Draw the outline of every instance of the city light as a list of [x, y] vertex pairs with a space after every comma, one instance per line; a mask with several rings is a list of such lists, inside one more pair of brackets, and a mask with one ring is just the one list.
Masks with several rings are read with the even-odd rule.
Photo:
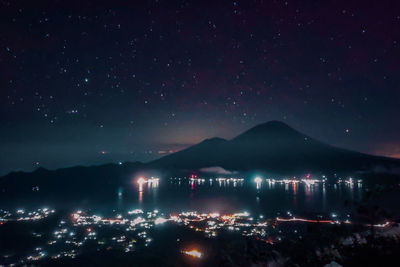
[[137, 183], [140, 185], [138, 186], [142, 186], [145, 182], [146, 184], [146, 179], [145, 179], [142, 177], [140, 177], [137, 181]]
[[160, 224], [162, 224], [168, 221], [167, 219], [160, 217], [158, 218], [153, 222], [157, 225]]
[[202, 257], [202, 253], [196, 249], [194, 249], [187, 251], [183, 251], [184, 254], [191, 256], [195, 258], [200, 258]]
[[[162, 224], [170, 224], [196, 232], [203, 233], [206, 238], [212, 239], [227, 231], [274, 245], [280, 242], [294, 233], [300, 239], [303, 233], [297, 229], [291, 232], [285, 232], [286, 224], [312, 223], [330, 225], [349, 225], [358, 223], [350, 221], [350, 214], [343, 217], [337, 213], [330, 213], [307, 218], [295, 216], [289, 211], [279, 217], [267, 217], [260, 214], [252, 216], [248, 211], [221, 214], [216, 212], [209, 213], [194, 211], [187, 211], [168, 215], [159, 210], [146, 211], [139, 209], [135, 209], [122, 213], [116, 212], [111, 216], [107, 217], [91, 214], [91, 210], [78, 210], [68, 215], [69, 220], [62, 219], [51, 233], [50, 238], [42, 246], [38, 247], [31, 253], [23, 258], [22, 263], [27, 263], [48, 258], [57, 259], [65, 257], [74, 258], [94, 244], [93, 250], [105, 248], [121, 250], [127, 253], [136, 251], [139, 246], [150, 247], [153, 241], [154, 228]], [[22, 213], [19, 209], [14, 212], [0, 210], [0, 222], [5, 223], [12, 221], [32, 221], [44, 219], [54, 213], [55, 210], [45, 208], [32, 211], [26, 210]], [[378, 224], [358, 224], [368, 228], [373, 227], [382, 231], [390, 231], [395, 223], [388, 221]], [[185, 255], [198, 259], [205, 255], [196, 247], [181, 251]], [[41, 233], [33, 232], [34, 237], [42, 237]], [[107, 235], [110, 231], [114, 232], [111, 236]]]
[[260, 184], [262, 181], [263, 180], [259, 177], [257, 177], [253, 180], [258, 184]]

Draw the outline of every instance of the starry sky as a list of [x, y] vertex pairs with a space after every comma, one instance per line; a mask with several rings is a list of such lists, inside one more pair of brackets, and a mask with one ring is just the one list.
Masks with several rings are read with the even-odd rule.
[[169, 0], [112, 2], [113, 7], [100, 1], [6, 1], [0, 0], [0, 175], [15, 170], [30, 170], [39, 166], [52, 169], [62, 167], [124, 161], [147, 161], [184, 148], [209, 137], [231, 138], [251, 127], [270, 120], [281, 120], [302, 132], [320, 140], [337, 146], [378, 155], [400, 157], [400, 3], [396, 1], [261, 1], [177, 1]]

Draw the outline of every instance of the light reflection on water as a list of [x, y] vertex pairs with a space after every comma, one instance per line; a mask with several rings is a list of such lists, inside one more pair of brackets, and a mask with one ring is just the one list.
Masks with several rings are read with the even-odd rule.
[[343, 183], [335, 184], [318, 182], [314, 184], [304, 183], [291, 183], [267, 182], [263, 180], [262, 182], [248, 181], [243, 180], [239, 181], [211, 179], [169, 179], [145, 186], [136, 185], [125, 192], [123, 199], [125, 208], [135, 208], [160, 209], [172, 211], [197, 210], [206, 212], [247, 210], [251, 212], [275, 213], [289, 211], [319, 213], [337, 211], [348, 211], [350, 207], [345, 207], [344, 202], [362, 201], [363, 193], [362, 184], [347, 184]]
[[[353, 185], [345, 183], [299, 182], [294, 183], [274, 182], [263, 179], [260, 183], [256, 183], [254, 179], [248, 180], [211, 179], [185, 179], [162, 179], [139, 184], [136, 179], [125, 185], [122, 184], [114, 188], [106, 188], [102, 191], [95, 194], [91, 192], [65, 199], [50, 199], [37, 194], [38, 198], [18, 202], [13, 206], [24, 207], [30, 205], [36, 207], [49, 206], [69, 209], [73, 208], [115, 210], [121, 211], [139, 208], [146, 210], [160, 209], [166, 212], [177, 212], [194, 210], [202, 212], [234, 213], [240, 211], [246, 211], [253, 213], [271, 214], [275, 217], [277, 212], [285, 212], [289, 211], [299, 214], [304, 213], [347, 212], [351, 207], [351, 203], [359, 201], [363, 199], [365, 191], [362, 184], [354, 183]], [[345, 203], [350, 203], [346, 207]]]

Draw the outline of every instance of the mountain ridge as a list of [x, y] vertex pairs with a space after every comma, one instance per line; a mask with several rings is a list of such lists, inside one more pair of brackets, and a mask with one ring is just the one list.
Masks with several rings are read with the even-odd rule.
[[400, 164], [400, 160], [384, 157], [370, 155], [333, 146], [325, 143], [303, 134], [284, 123], [279, 121], [270, 121], [265, 123], [257, 125], [229, 140], [218, 138], [206, 139], [199, 143], [186, 149], [150, 162], [148, 166], [155, 168], [180, 169], [199, 169], [214, 166], [219, 166], [230, 170], [241, 171], [248, 171], [252, 169], [263, 169], [267, 171], [279, 172], [311, 171], [315, 170], [322, 171], [331, 170], [362, 171], [370, 169], [375, 165], [379, 166], [393, 164]]
[[[59, 173], [64, 171], [79, 170], [112, 169], [125, 168], [128, 172], [138, 168], [144, 169], [148, 168], [174, 170], [180, 169], [185, 170], [195, 170], [208, 167], [219, 166], [230, 170], [247, 171], [253, 169], [284, 173], [285, 167], [290, 172], [311, 171], [316, 170], [320, 171], [329, 170], [341, 171], [340, 164], [344, 164], [346, 171], [365, 171], [372, 170], [374, 165], [386, 168], [392, 165], [400, 166], [400, 159], [381, 156], [370, 155], [330, 145], [303, 134], [283, 122], [274, 120], [257, 125], [229, 140], [218, 137], [209, 138], [185, 149], [146, 163], [138, 162], [126, 162], [122, 165], [110, 163], [90, 166], [75, 166], [50, 170], [41, 167], [31, 172], [15, 171], [0, 177], [0, 178], [36, 175], [40, 173]], [[287, 159], [288, 150], [307, 150], [298, 155]], [[320, 158], [327, 157], [321, 168], [321, 159], [316, 160], [315, 164], [306, 164], [312, 158]], [[332, 159], [336, 161], [341, 156], [342, 160], [335, 164], [326, 164]], [[356, 168], [349, 168], [348, 162], [355, 161]], [[334, 155], [327, 156], [320, 150], [327, 150]], [[244, 160], [248, 157], [252, 157], [251, 163]], [[272, 156], [263, 152], [272, 152]], [[299, 167], [305, 163], [303, 170]], [[311, 143], [311, 148], [307, 146]]]
[[13, 172], [0, 178], [0, 200], [5, 201], [15, 197], [36, 196], [40, 188], [40, 194], [55, 198], [61, 197], [75, 199], [89, 194], [101, 196], [106, 193], [117, 192], [124, 186], [130, 187], [138, 175], [166, 177], [173, 175], [186, 175], [194, 172], [209, 175], [218, 175], [209, 171], [211, 170], [223, 171], [225, 173], [233, 173], [247, 177], [257, 172], [269, 175], [301, 175], [307, 173], [321, 173], [332, 176], [334, 174], [350, 174], [373, 175], [378, 172], [381, 179], [383, 174], [393, 175], [397, 180], [400, 167], [400, 159], [395, 159], [369, 155], [338, 148], [321, 142], [301, 133], [282, 123], [270, 122], [265, 124], [258, 125], [229, 140], [218, 138], [210, 138], [186, 149], [147, 163], [140, 162], [117, 164], [112, 163], [94, 166], [78, 166], [53, 170], [40, 168], [32, 172]]

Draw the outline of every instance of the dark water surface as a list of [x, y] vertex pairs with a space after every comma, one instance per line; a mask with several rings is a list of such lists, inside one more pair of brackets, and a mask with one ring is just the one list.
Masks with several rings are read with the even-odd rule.
[[350, 207], [345, 207], [345, 202], [361, 201], [363, 198], [363, 188], [361, 184], [356, 184], [352, 186], [344, 184], [333, 184], [317, 183], [313, 185], [307, 185], [302, 183], [294, 184], [289, 184], [271, 183], [263, 182], [258, 186], [252, 181], [245, 181], [236, 183], [218, 182], [207, 180], [203, 182], [194, 182], [186, 180], [178, 181], [169, 179], [169, 181], [161, 181], [158, 186], [154, 186], [144, 185], [141, 192], [137, 186], [132, 186], [132, 188], [126, 188], [117, 198], [116, 202], [117, 208], [127, 208], [160, 209], [166, 212], [193, 210], [201, 212], [211, 212], [228, 213], [242, 211], [247, 211], [251, 213], [263, 213], [266, 215], [289, 211], [296, 213], [300, 212], [303, 213], [334, 212], [347, 210]]
[[310, 185], [303, 183], [269, 183], [264, 180], [258, 185], [252, 180], [245, 180], [241, 182], [219, 182], [215, 180], [193, 181], [189, 179], [160, 179], [159, 183], [143, 184], [141, 189], [135, 180], [129, 185], [112, 188], [96, 194], [91, 192], [86, 195], [67, 198], [48, 197], [40, 191], [26, 197], [3, 202], [2, 208], [22, 208], [47, 206], [57, 209], [76, 209], [119, 210], [124, 211], [139, 208], [145, 210], [159, 209], [165, 213], [188, 211], [229, 213], [241, 211], [247, 211], [254, 214], [275, 215], [279, 212], [285, 212], [290, 211], [295, 214], [344, 212], [349, 212], [354, 206], [363, 201], [367, 187], [361, 183], [348, 184], [344, 183], [324, 183], [320, 182]]

